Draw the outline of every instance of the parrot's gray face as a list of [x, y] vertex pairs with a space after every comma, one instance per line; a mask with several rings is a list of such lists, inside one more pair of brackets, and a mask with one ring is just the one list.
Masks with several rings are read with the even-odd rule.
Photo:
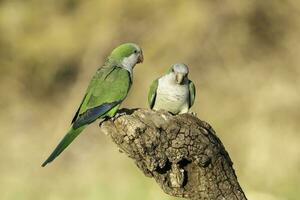
[[173, 73], [175, 78], [175, 82], [178, 84], [182, 84], [186, 81], [184, 80], [188, 80], [188, 75], [189, 71], [187, 65], [183, 64], [174, 64], [172, 67], [171, 73]]
[[132, 53], [127, 57], [123, 58], [123, 60], [121, 62], [124, 67], [128, 69], [130, 69], [134, 68], [134, 66], [138, 63], [142, 63], [143, 61], [143, 53], [141, 49], [137, 48], [135, 49], [134, 49]]
[[143, 57], [143, 53], [141, 48], [137, 46], [136, 45], [134, 49], [133, 50], [133, 51], [129, 57], [133, 58], [131, 59], [136, 63], [134, 64], [142, 63], [144, 59]]

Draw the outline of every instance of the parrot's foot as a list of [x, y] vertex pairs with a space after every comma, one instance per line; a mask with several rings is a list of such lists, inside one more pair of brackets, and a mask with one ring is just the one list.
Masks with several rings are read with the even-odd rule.
[[195, 112], [189, 111], [191, 112], [187, 112], [190, 114], [196, 117], [197, 117], [197, 113]]
[[122, 116], [128, 114], [125, 112], [118, 112], [120, 113], [116, 113], [116, 115], [112, 117], [107, 117], [107, 116], [103, 118], [103, 120], [99, 123], [99, 127], [101, 127], [102, 123], [108, 120], [110, 120], [114, 121], [118, 118]]
[[117, 112], [119, 113], [115, 113], [117, 114], [111, 118], [109, 118], [113, 121], [114, 121], [118, 118], [122, 116], [128, 114], [125, 112]]

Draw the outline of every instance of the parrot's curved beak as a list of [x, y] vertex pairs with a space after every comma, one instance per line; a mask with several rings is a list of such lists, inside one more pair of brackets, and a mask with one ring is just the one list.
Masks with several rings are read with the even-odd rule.
[[144, 59], [143, 56], [143, 52], [141, 52], [138, 58], [137, 63], [142, 63]]
[[184, 74], [180, 73], [176, 73], [175, 78], [177, 84], [181, 84], [182, 83], [184, 78]]

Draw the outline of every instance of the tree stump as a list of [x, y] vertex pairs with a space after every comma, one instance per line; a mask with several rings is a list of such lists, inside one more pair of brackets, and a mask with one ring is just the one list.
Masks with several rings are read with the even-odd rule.
[[100, 125], [101, 129], [105, 134], [109, 135], [123, 153], [124, 152], [135, 161], [136, 165], [141, 169], [146, 176], [153, 177], [165, 193], [173, 196], [196, 200], [217, 200], [221, 199], [232, 200], [247, 200], [239, 184], [234, 170], [232, 166], [233, 164], [229, 156], [222, 143], [211, 126], [207, 123], [190, 114], [173, 115], [165, 111], [154, 111], [146, 109], [134, 109], [132, 110], [122, 109], [123, 114], [116, 118], [104, 121]]

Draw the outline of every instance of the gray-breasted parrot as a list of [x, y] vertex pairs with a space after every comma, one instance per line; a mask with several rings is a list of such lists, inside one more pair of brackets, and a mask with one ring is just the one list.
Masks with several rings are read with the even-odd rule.
[[196, 93], [195, 86], [192, 81], [188, 79], [188, 72], [189, 74], [188, 66], [184, 64], [173, 64], [167, 73], [152, 82], [148, 95], [148, 103], [150, 108], [154, 110], [158, 110], [162, 109], [170, 112], [176, 114], [187, 113], [191, 107], [194, 103]]
[[143, 61], [143, 55], [142, 50], [138, 45], [131, 43], [125, 43], [115, 48], [111, 53], [103, 66], [99, 68], [91, 80], [81, 103], [72, 121], [70, 129], [51, 154], [42, 165], [44, 167], [62, 153], [67, 147], [88, 125], [96, 120], [96, 119], [101, 118], [113, 117], [116, 113], [120, 105], [127, 95], [132, 84], [133, 69], [136, 64]]

